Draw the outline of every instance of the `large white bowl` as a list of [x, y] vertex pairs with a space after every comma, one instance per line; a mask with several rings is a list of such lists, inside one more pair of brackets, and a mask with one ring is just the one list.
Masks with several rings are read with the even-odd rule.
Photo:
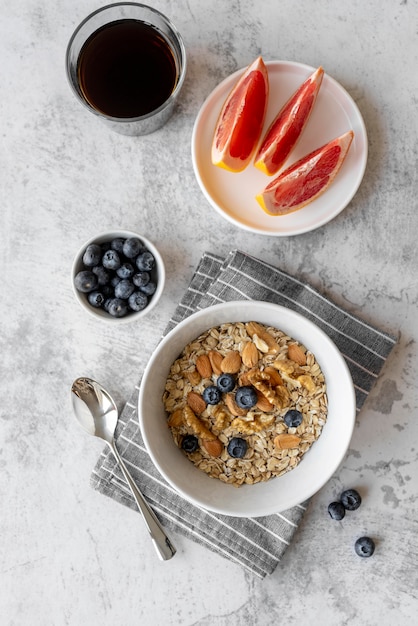
[[[275, 304], [255, 301], [239, 301], [224, 303], [199, 311], [180, 323], [161, 341], [145, 369], [139, 394], [138, 411], [143, 438], [152, 461], [169, 484], [186, 499], [194, 504], [214, 512], [237, 517], [258, 517], [280, 512], [305, 501], [320, 489], [335, 472], [346, 454], [352, 435], [356, 413], [354, 387], [345, 361], [335, 345], [324, 332], [311, 322], [293, 311]], [[255, 321], [278, 328], [302, 343], [315, 355], [326, 379], [329, 411], [327, 421], [319, 438], [305, 455], [297, 467], [284, 475], [256, 485], [245, 485], [237, 488], [210, 477], [195, 467], [177, 447], [172, 438], [162, 400], [166, 380], [171, 364], [179, 355], [185, 345], [211, 327], [225, 322]]]

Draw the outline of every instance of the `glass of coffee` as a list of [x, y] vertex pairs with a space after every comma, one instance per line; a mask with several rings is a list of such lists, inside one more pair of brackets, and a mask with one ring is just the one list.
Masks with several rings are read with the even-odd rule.
[[171, 115], [185, 78], [186, 68], [186, 52], [181, 36], [175, 27], [162, 13], [148, 6], [136, 3], [116, 3], [104, 7], [92, 13], [80, 24], [71, 37], [66, 54], [66, 69], [71, 88], [81, 103], [115, 131], [127, 135], [143, 135], [153, 132], [165, 124]]

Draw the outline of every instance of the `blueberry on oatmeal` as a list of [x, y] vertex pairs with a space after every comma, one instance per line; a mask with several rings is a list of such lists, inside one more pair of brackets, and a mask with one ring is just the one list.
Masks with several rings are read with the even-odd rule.
[[232, 374], [224, 373], [218, 377], [217, 382], [216, 381], [217, 386], [221, 392], [226, 393], [230, 392], [234, 389], [236, 382], [234, 377]]
[[237, 437], [233, 437], [228, 444], [227, 449], [229, 455], [234, 458], [242, 458], [245, 456], [247, 449], [247, 444], [244, 439]]
[[221, 398], [221, 393], [218, 387], [214, 385], [210, 385], [204, 389], [202, 396], [205, 402], [210, 405], [215, 405], [219, 403]]
[[197, 437], [193, 435], [185, 435], [182, 440], [181, 446], [184, 451], [188, 453], [191, 453], [197, 450], [198, 446], [199, 446]]
[[287, 412], [283, 419], [286, 425], [290, 428], [294, 428], [299, 427], [303, 420], [303, 416], [298, 410], [292, 409], [288, 411]]
[[239, 387], [236, 392], [235, 396], [235, 400], [239, 408], [246, 409], [251, 408], [257, 404], [258, 398], [256, 391], [252, 386], [246, 386]]

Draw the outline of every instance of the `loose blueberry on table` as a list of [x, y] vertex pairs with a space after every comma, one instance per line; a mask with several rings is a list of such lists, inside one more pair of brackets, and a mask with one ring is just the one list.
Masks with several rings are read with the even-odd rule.
[[370, 537], [364, 536], [356, 540], [354, 547], [356, 554], [361, 557], [370, 557], [374, 553], [375, 547], [374, 541]]
[[331, 502], [328, 507], [328, 512], [331, 518], [335, 520], [339, 521], [343, 519], [345, 515], [345, 508], [341, 502], [337, 501], [333, 502]]
[[123, 238], [119, 237], [100, 245], [93, 243], [88, 245], [82, 256], [83, 267], [76, 275], [74, 279], [74, 285], [77, 290], [86, 295], [88, 303], [94, 308], [103, 310], [113, 317], [119, 318], [145, 309], [156, 290], [157, 282], [153, 275], [155, 267], [155, 257], [146, 247], [138, 237]]
[[342, 493], [340, 498], [341, 502], [346, 510], [351, 511], [355, 510], [359, 508], [361, 504], [361, 497], [357, 490], [353, 489], [348, 489]]

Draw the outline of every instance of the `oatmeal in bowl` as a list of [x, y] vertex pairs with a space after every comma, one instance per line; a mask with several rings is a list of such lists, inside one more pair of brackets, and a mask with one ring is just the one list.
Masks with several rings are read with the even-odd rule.
[[[138, 417], [144, 444], [162, 480], [174, 494], [179, 494], [192, 504], [220, 514], [241, 517], [255, 517], [277, 513], [304, 502], [324, 485], [337, 469], [347, 452], [355, 421], [355, 397], [353, 383], [345, 360], [327, 333], [305, 317], [291, 310], [272, 303], [252, 301], [239, 301], [218, 304], [196, 312], [177, 324], [158, 344], [145, 369], [139, 390]], [[339, 331], [330, 327], [329, 332]]]
[[326, 381], [314, 355], [303, 345], [279, 329], [253, 321], [226, 323], [209, 329], [186, 345], [180, 356], [172, 364], [165, 387], [163, 400], [174, 441], [194, 465], [211, 477], [232, 485], [253, 484], [280, 476], [296, 467], [321, 433], [327, 417]]

